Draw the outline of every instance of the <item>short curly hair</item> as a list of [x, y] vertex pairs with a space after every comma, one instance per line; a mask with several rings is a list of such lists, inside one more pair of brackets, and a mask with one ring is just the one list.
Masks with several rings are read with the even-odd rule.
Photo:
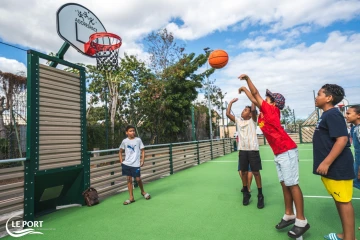
[[349, 108], [355, 109], [353, 110], [357, 113], [355, 114], [360, 114], [360, 104], [356, 105], [351, 105]]
[[322, 86], [322, 90], [323, 89], [326, 96], [332, 96], [333, 98], [332, 103], [334, 106], [340, 102], [342, 101], [345, 96], [345, 92], [343, 88], [340, 86], [336, 84], [326, 84]]

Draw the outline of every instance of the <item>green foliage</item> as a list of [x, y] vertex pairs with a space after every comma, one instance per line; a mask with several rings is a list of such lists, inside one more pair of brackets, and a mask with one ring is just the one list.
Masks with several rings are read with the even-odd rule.
[[202, 88], [202, 82], [205, 77], [205, 73], [196, 73], [200, 67], [206, 63], [207, 59], [205, 55], [201, 54], [197, 56], [193, 53], [189, 54], [184, 54], [182, 58], [173, 65], [164, 70], [161, 78], [149, 78], [142, 82], [140, 89], [139, 97], [141, 104], [139, 108], [144, 115], [144, 122], [143, 126], [147, 132], [151, 133], [152, 143], [174, 142], [183, 140], [183, 133], [187, 131], [188, 125], [191, 119], [191, 107], [192, 103], [197, 97], [197, 88]]
[[4, 155], [7, 155], [8, 153], [8, 146], [9, 148], [8, 143], [8, 139], [0, 138], [0, 153]]
[[95, 125], [101, 123], [99, 122], [105, 121], [105, 111], [106, 111], [104, 107], [90, 107], [92, 108], [88, 108], [87, 113], [87, 123], [91, 125]]
[[282, 110], [281, 111], [281, 123], [284, 124], [293, 124], [294, 122], [294, 117], [295, 117], [292, 110], [289, 106], [287, 106]]
[[169, 32], [165, 27], [164, 29], [160, 29], [156, 32], [151, 32], [145, 39], [145, 43], [147, 47], [147, 50], [150, 55], [150, 67], [157, 76], [162, 77], [166, 69], [174, 65], [183, 57], [184, 53], [185, 46], [180, 46], [175, 40], [173, 33]]
[[[122, 139], [126, 137], [124, 131], [126, 125], [131, 124], [135, 126], [139, 137], [147, 144], [173, 142], [185, 140], [191, 119], [191, 106], [198, 95], [197, 89], [202, 88], [204, 80], [213, 73], [215, 69], [210, 69], [203, 72], [198, 72], [199, 68], [206, 64], [208, 55], [204, 54], [185, 53], [185, 48], [178, 45], [175, 40], [174, 36], [165, 29], [149, 35], [146, 41], [151, 58], [149, 67], [135, 56], [126, 54], [119, 62], [119, 69], [111, 72], [102, 72], [97, 70], [95, 66], [87, 65], [86, 70], [88, 85], [87, 91], [91, 96], [87, 112], [88, 130], [88, 149], [98, 148], [102, 149], [106, 148], [106, 129], [105, 118], [106, 112], [110, 123], [109, 137], [108, 141], [110, 147], [118, 147]], [[205, 117], [204, 126], [207, 133], [209, 126], [207, 113], [205, 109]], [[76, 70], [67, 69], [71, 72]], [[108, 102], [107, 107], [104, 102]]]

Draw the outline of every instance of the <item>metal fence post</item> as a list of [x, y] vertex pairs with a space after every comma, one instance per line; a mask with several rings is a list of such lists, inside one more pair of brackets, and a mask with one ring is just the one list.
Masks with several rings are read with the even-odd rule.
[[39, 162], [39, 150], [38, 152], [39, 144], [39, 83], [39, 57], [28, 50], [27, 55], [27, 90], [28, 88], [27, 97], [27, 114], [28, 118], [27, 127], [27, 144], [26, 159], [24, 173], [24, 210], [23, 217], [25, 221], [34, 221], [35, 217], [35, 175], [38, 170]]
[[169, 157], [170, 164], [170, 174], [173, 174], [173, 164], [172, 149], [172, 145], [170, 142], [169, 147], [170, 159]]
[[200, 161], [199, 148], [199, 141], [196, 142], [197, 146], [197, 161], [198, 165], [200, 165]]
[[299, 132], [300, 144], [304, 143], [303, 142], [302, 135], [302, 126], [301, 125], [303, 124], [299, 124]]
[[91, 152], [87, 152], [87, 159], [86, 157], [87, 161], [84, 164], [84, 189], [86, 189], [90, 187], [91, 176], [90, 169], [91, 156]]
[[210, 141], [211, 156], [211, 161], [213, 158], [213, 143], [212, 145], [213, 141], [211, 140]]
[[225, 143], [225, 139], [222, 139], [223, 146], [224, 154], [225, 156], [226, 154]]

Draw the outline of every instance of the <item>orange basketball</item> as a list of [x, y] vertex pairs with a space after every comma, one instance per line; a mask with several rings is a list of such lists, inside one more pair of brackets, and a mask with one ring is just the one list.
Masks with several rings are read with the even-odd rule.
[[208, 61], [211, 67], [216, 68], [214, 69], [219, 69], [225, 67], [228, 62], [228, 53], [223, 50], [213, 50], [209, 56]]

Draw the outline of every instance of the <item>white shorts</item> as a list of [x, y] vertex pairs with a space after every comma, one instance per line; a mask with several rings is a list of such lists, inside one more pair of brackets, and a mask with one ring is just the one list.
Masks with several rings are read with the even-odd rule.
[[279, 181], [284, 183], [287, 186], [293, 186], [299, 184], [299, 164], [298, 149], [296, 148], [287, 151], [281, 154], [275, 156], [275, 163], [278, 175]]

